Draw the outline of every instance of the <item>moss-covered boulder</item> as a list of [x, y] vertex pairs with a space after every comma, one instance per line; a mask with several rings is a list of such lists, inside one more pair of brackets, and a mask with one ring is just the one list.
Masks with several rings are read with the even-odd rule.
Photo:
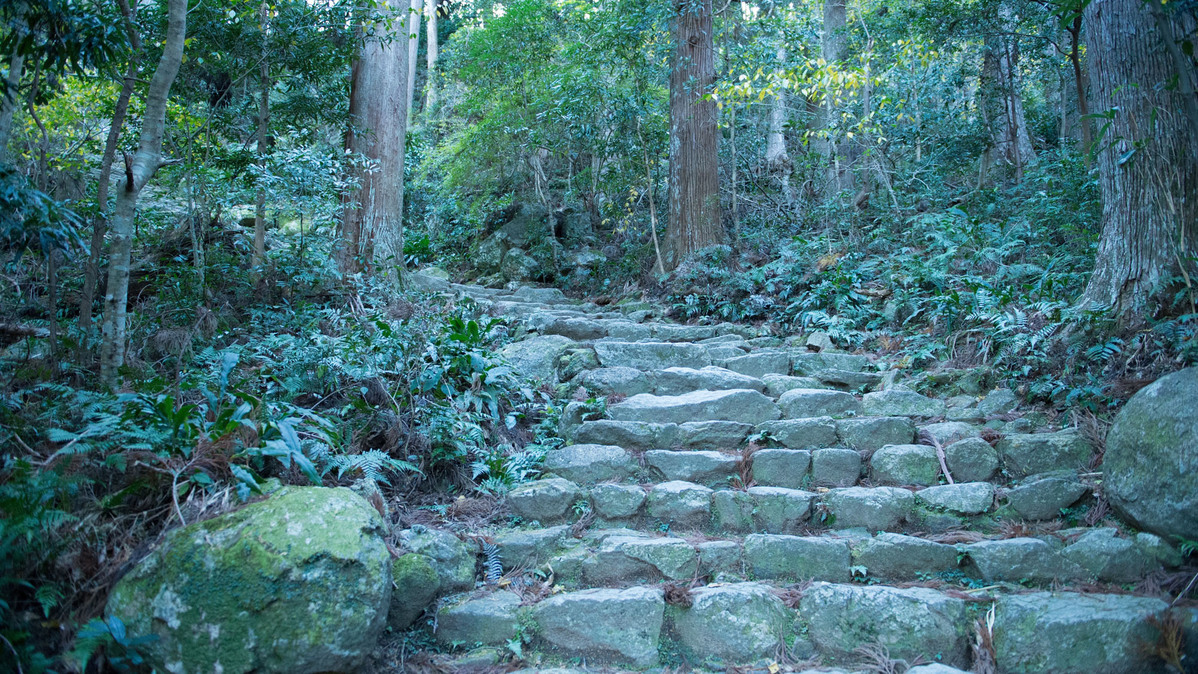
[[115, 586], [105, 612], [124, 621], [131, 635], [152, 635], [157, 638], [150, 647], [152, 661], [161, 670], [181, 674], [191, 672], [284, 672], [293, 673], [350, 671], [359, 666], [374, 647], [386, 620], [391, 594], [391, 558], [382, 537], [384, 525], [380, 516], [364, 499], [348, 489], [285, 488], [268, 499], [212, 519], [175, 530]]
[[431, 559], [425, 555], [415, 554], [408, 554], [395, 559], [392, 566], [392, 574], [394, 583], [388, 620], [388, 624], [395, 629], [406, 629], [424, 612], [436, 596], [440, 585], [440, 581]]
[[1118, 414], [1107, 438], [1104, 462], [1105, 492], [1115, 510], [1139, 526], [1169, 539], [1177, 537], [1198, 541], [1198, 368], [1188, 368], [1162, 378], [1135, 394]]

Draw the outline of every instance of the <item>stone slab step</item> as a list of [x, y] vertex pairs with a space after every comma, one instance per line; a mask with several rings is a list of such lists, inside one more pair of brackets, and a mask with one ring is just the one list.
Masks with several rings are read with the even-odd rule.
[[682, 423], [698, 421], [730, 421], [752, 424], [756, 424], [779, 418], [780, 413], [773, 401], [758, 391], [747, 389], [732, 389], [717, 391], [697, 391], [675, 396], [658, 396], [650, 394], [639, 394], [608, 408], [608, 414], [612, 420], [656, 423]]
[[589, 665], [652, 667], [664, 656], [682, 658], [695, 665], [718, 667], [773, 661], [784, 651], [791, 658], [840, 663], [856, 661], [861, 647], [883, 647], [891, 659], [934, 662], [906, 670], [913, 674], [942, 674], [966, 671], [971, 665], [970, 645], [975, 638], [977, 608], [993, 605], [993, 645], [998, 671], [1077, 674], [1163, 671], [1149, 648], [1159, 636], [1152, 620], [1170, 612], [1189, 641], [1198, 636], [1198, 610], [1173, 607], [1158, 598], [1119, 594], [1082, 594], [1071, 592], [985, 592], [972, 594], [921, 587], [900, 587], [816, 581], [796, 591], [756, 580], [690, 588], [683, 602], [672, 596], [670, 606], [659, 585], [591, 589], [555, 594], [531, 605], [521, 606], [515, 594], [504, 590], [447, 603], [438, 611], [439, 642], [502, 646], [517, 635], [517, 625], [530, 626], [529, 646], [552, 660], [583, 660]]

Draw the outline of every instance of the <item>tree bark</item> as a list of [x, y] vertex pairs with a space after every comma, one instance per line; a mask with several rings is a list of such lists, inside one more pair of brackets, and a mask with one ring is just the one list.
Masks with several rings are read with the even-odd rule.
[[127, 175], [120, 183], [112, 223], [112, 241], [105, 306], [101, 360], [101, 379], [107, 386], [117, 386], [120, 368], [124, 363], [126, 343], [128, 291], [131, 253], [137, 203], [141, 191], [161, 165], [161, 149], [165, 128], [165, 117], [169, 92], [181, 65], [186, 32], [187, 0], [168, 0], [168, 24], [163, 51], [148, 89], [138, 149], [127, 169]]
[[1079, 13], [1067, 30], [1070, 36], [1070, 61], [1072, 65], [1077, 103], [1078, 124], [1081, 130], [1083, 146], [1082, 150], [1085, 156], [1086, 167], [1090, 167], [1092, 162], [1091, 155], [1093, 143], [1093, 137], [1091, 123], [1088, 117], [1090, 113], [1086, 93], [1085, 80], [1081, 66], [1079, 44], [1082, 27], [1082, 17]]
[[425, 115], [432, 114], [437, 103], [437, 95], [436, 74], [439, 46], [437, 0], [425, 0], [426, 13], [426, 82]]
[[[788, 206], [794, 202], [794, 195], [790, 185], [790, 175], [793, 166], [786, 147], [785, 130], [788, 117], [784, 90], [779, 90], [771, 102], [765, 156], [767, 170], [778, 180]], [[776, 55], [781, 68], [785, 66], [787, 55], [786, 48], [782, 46], [777, 49]]]
[[1036, 156], [1028, 133], [1021, 89], [1021, 78], [1018, 71], [1020, 54], [1017, 41], [1012, 34], [1014, 27], [1014, 12], [1005, 4], [999, 7], [999, 31], [987, 38], [983, 60], [983, 105], [987, 105], [991, 111], [987, 116], [990, 120], [991, 144], [988, 163], [1006, 162], [1012, 165], [1016, 181], [1021, 181], [1024, 169], [1036, 162]]
[[407, 109], [409, 118], [413, 111], [413, 107], [416, 79], [416, 71], [422, 10], [424, 0], [410, 0], [411, 4], [408, 15], [407, 46], [408, 50], [407, 71]]
[[7, 149], [14, 114], [18, 100], [17, 92], [23, 72], [24, 57], [15, 46], [10, 59], [9, 67], [5, 83], [5, 90], [0, 93], [0, 162], [6, 162], [8, 158]]
[[712, 0], [677, 0], [675, 5], [674, 32], [675, 48], [670, 74], [669, 195], [669, 217], [667, 227], [667, 266], [674, 269], [691, 253], [724, 240], [719, 204], [717, 106], [710, 94], [715, 81]]
[[403, 231], [402, 227], [404, 143], [407, 123], [407, 34], [405, 17], [409, 0], [388, 0], [387, 9], [392, 20], [378, 23], [374, 35], [366, 35], [352, 75], [350, 109], [351, 126], [347, 134], [347, 149], [364, 157], [370, 164], [358, 172], [359, 187], [346, 193], [337, 256], [339, 268], [344, 275], [364, 271], [367, 260], [373, 264], [375, 271], [395, 269], [395, 282], [400, 282], [403, 260]]
[[[1114, 113], [1107, 132], [1110, 142], [1097, 153], [1100, 185], [1103, 197], [1103, 227], [1094, 270], [1083, 297], [1083, 305], [1108, 307], [1123, 325], [1140, 324], [1148, 317], [1151, 299], [1171, 276], [1180, 272], [1193, 279], [1193, 257], [1198, 251], [1198, 152], [1198, 131], [1187, 121], [1184, 87], [1166, 86], [1176, 76], [1189, 79], [1191, 72], [1178, 72], [1166, 43], [1169, 39], [1148, 5], [1138, 0], [1093, 0], [1085, 10], [1090, 80], [1095, 107]], [[1186, 35], [1192, 26], [1178, 13], [1164, 18], [1173, 35]]]
[[[266, 171], [269, 125], [269, 97], [271, 86], [269, 67], [269, 46], [268, 41], [269, 19], [269, 5], [264, 1], [260, 7], [260, 26], [262, 33], [262, 42], [259, 68], [260, 88], [257, 123], [257, 156], [262, 172]], [[266, 193], [265, 187], [261, 184], [264, 179], [264, 175], [258, 178], [260, 184], [256, 196], [253, 266], [260, 267], [265, 261]]]

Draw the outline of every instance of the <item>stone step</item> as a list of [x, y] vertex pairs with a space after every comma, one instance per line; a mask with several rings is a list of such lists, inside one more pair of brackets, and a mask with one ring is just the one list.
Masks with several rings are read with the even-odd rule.
[[[444, 644], [506, 646], [511, 640], [525, 640], [528, 648], [551, 660], [580, 660], [589, 665], [651, 667], [673, 657], [696, 666], [715, 667], [813, 659], [827, 663], [862, 662], [862, 648], [882, 649], [889, 659], [935, 663], [909, 668], [909, 674], [942, 674], [970, 669], [977, 630], [985, 630], [998, 671], [1067, 674], [1107, 674], [1163, 671], [1150, 646], [1160, 637], [1155, 626], [1163, 615], [1170, 614], [1190, 643], [1198, 634], [1198, 609], [1172, 608], [1162, 599], [1135, 595], [1064, 592], [1009, 592], [987, 589], [978, 592], [817, 581], [796, 588], [756, 581], [714, 584], [667, 592], [661, 585], [636, 585], [624, 588], [596, 588], [557, 593], [524, 606], [515, 592], [499, 590], [446, 603], [438, 610], [436, 639]], [[992, 618], [977, 619], [992, 606]]]
[[702, 421], [731, 421], [754, 425], [779, 418], [780, 411], [773, 401], [758, 391], [749, 389], [729, 389], [717, 391], [696, 391], [674, 396], [661, 396], [650, 394], [638, 394], [608, 408], [608, 415], [612, 420], [651, 423], [682, 423]]
[[761, 379], [716, 366], [705, 366], [701, 368], [681, 367], [671, 367], [660, 370], [644, 370], [623, 366], [584, 370], [570, 383], [575, 386], [582, 386], [601, 395], [618, 395], [629, 396], [645, 393], [660, 395], [678, 395], [703, 390], [711, 391], [737, 389], [747, 389], [761, 392], [765, 391], [766, 385]]

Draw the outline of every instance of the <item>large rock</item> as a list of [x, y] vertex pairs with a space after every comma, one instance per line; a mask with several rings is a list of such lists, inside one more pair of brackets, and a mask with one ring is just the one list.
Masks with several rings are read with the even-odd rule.
[[585, 371], [579, 374], [574, 382], [588, 389], [601, 395], [610, 395], [615, 394], [627, 396], [653, 392], [654, 388], [653, 382], [644, 371], [628, 367], [606, 367]]
[[903, 417], [876, 417], [878, 418], [842, 419], [836, 422], [837, 432], [843, 446], [856, 450], [873, 451], [890, 444], [910, 444], [915, 438], [915, 428], [910, 419]]
[[900, 416], [923, 417], [936, 417], [944, 415], [946, 407], [943, 401], [927, 397], [912, 391], [897, 389], [888, 390], [864, 394], [862, 402], [865, 414], [875, 416]]
[[874, 481], [879, 484], [928, 486], [936, 484], [940, 475], [940, 467], [935, 448], [925, 445], [902, 444], [884, 446], [873, 454], [870, 461], [871, 475]]
[[641, 370], [660, 370], [672, 367], [700, 368], [711, 364], [711, 359], [706, 346], [689, 343], [599, 341], [595, 343], [595, 350], [601, 364], [605, 367], [630, 367]]
[[922, 575], [950, 571], [957, 568], [957, 553], [954, 547], [911, 536], [883, 532], [872, 538], [854, 543], [852, 557], [854, 566], [865, 566], [869, 576], [886, 580], [908, 580], [918, 578]]
[[494, 540], [499, 549], [500, 560], [504, 569], [510, 570], [521, 567], [534, 567], [543, 563], [562, 548], [569, 535], [570, 526], [565, 525], [541, 529], [517, 530], [506, 530], [498, 533]]
[[621, 519], [631, 517], [637, 514], [646, 499], [646, 495], [639, 485], [599, 484], [591, 489], [591, 501], [594, 508], [599, 517], [607, 519]]
[[547, 335], [534, 337], [506, 345], [499, 352], [512, 366], [516, 373], [528, 378], [557, 383], [557, 367], [559, 360], [566, 350], [577, 345], [574, 341], [559, 335]]
[[521, 604], [521, 598], [513, 592], [501, 591], [479, 598], [473, 598], [442, 608], [438, 613], [435, 637], [439, 643], [448, 645], [457, 644], [472, 645], [476, 644], [495, 645], [504, 645], [515, 636], [518, 628], [517, 612]]
[[681, 612], [675, 621], [675, 627], [682, 647], [699, 661], [710, 660], [735, 662], [745, 662], [773, 656], [788, 628], [791, 621], [789, 613], [782, 601], [766, 586], [758, 583], [735, 583], [721, 586], [698, 588], [691, 592], [692, 605]]
[[698, 421], [732, 421], [755, 424], [779, 418], [779, 410], [770, 399], [758, 391], [742, 389], [716, 391], [697, 391], [675, 396], [657, 396], [646, 394], [639, 394], [609, 408], [609, 416], [616, 421], [635, 421], [659, 423], [680, 423]]
[[788, 375], [790, 371], [790, 354], [784, 351], [759, 351], [751, 354], [730, 357], [721, 362], [724, 368], [757, 378], [770, 374]]
[[561, 478], [547, 478], [522, 485], [512, 490], [507, 496], [507, 502], [513, 512], [528, 521], [536, 521], [546, 524], [551, 524], [564, 520], [571, 512], [574, 505], [584, 497], [584, 492], [574, 483]]
[[709, 366], [699, 369], [680, 367], [672, 367], [653, 373], [655, 384], [653, 392], [658, 395], [677, 395], [698, 390], [709, 390], [746, 389], [758, 391], [765, 391], [765, 384], [760, 379], [720, 367]]
[[1046, 583], [1084, 578], [1088, 575], [1081, 567], [1063, 557], [1046, 542], [1032, 538], [1011, 538], [1013, 539], [983, 541], [962, 546], [961, 549], [966, 555], [979, 576], [986, 581], [1003, 581], [1018, 582], [1026, 581]]
[[851, 656], [858, 647], [876, 644], [885, 647], [891, 657], [912, 660], [919, 656], [929, 660], [940, 659], [951, 664], [967, 665], [970, 627], [964, 601], [927, 588], [898, 589], [884, 586], [864, 586], [815, 583], [803, 593], [800, 605], [800, 619], [807, 621], [809, 634], [822, 654], [843, 658]]
[[427, 556], [440, 581], [439, 592], [444, 593], [458, 592], [474, 588], [475, 568], [475, 556], [460, 539], [448, 531], [429, 529], [421, 525], [415, 525], [410, 529], [402, 530], [399, 534], [399, 543], [404, 550]]
[[510, 281], [527, 281], [537, 277], [541, 269], [541, 265], [530, 255], [520, 248], [511, 248], [506, 253], [500, 266], [500, 272], [504, 279]]
[[388, 617], [388, 625], [393, 629], [404, 630], [414, 622], [432, 602], [436, 596], [440, 585], [439, 579], [428, 557], [417, 554], [406, 554], [394, 560], [392, 567], [393, 589]]
[[[996, 448], [1002, 459], [1006, 472], [1013, 477], [1018, 477], [1057, 470], [1073, 470], [1086, 468], [1092, 456], [1093, 451], [1091, 446], [1075, 429], [1051, 433], [1027, 434], [1010, 435], [1000, 441]], [[1159, 477], [1159, 470], [1153, 473]]]
[[981, 438], [968, 438], [953, 443], [944, 448], [947, 467], [955, 480], [964, 482], [987, 481], [997, 472], [999, 465], [998, 454], [990, 444]]
[[630, 452], [618, 446], [610, 445], [585, 445], [579, 444], [548, 451], [543, 468], [548, 472], [577, 483], [593, 483], [611, 480], [622, 480], [628, 478], [635, 472], [636, 464]]
[[778, 399], [778, 405], [784, 417], [790, 419], [832, 416], [836, 417], [858, 415], [862, 412], [862, 403], [848, 393], [822, 389], [793, 389], [785, 392]]
[[644, 453], [645, 462], [652, 470], [666, 480], [678, 480], [708, 485], [725, 486], [736, 473], [740, 456], [713, 451], [689, 451], [651, 450]]
[[1164, 377], [1136, 393], [1117, 416], [1107, 438], [1104, 462], [1104, 491], [1115, 510], [1138, 526], [1168, 538], [1179, 537], [1198, 541], [1198, 368], [1191, 367]]
[[850, 575], [851, 555], [848, 541], [831, 538], [765, 534], [752, 534], [745, 537], [743, 551], [745, 564], [755, 577], [763, 579], [782, 578], [798, 580], [808, 580], [849, 581]]
[[119, 581], [109, 597], [106, 613], [123, 621], [130, 635], [157, 637], [145, 647], [150, 660], [159, 670], [175, 672], [280, 672], [311, 673], [355, 670], [363, 664], [385, 625], [391, 597], [391, 557], [382, 536], [386, 527], [375, 508], [349, 489], [285, 488], [268, 499], [212, 519], [178, 529]]
[[915, 498], [911, 492], [897, 487], [852, 487], [841, 489], [833, 489], [824, 496], [824, 504], [831, 520], [830, 525], [837, 528], [864, 528], [869, 531], [892, 531], [913, 517]]
[[762, 423], [757, 428], [758, 432], [766, 434], [784, 447], [792, 449], [816, 449], [836, 446], [837, 439], [836, 427], [831, 417], [826, 416], [803, 419], [787, 419]]
[[994, 486], [987, 482], [965, 482], [948, 485], [933, 486], [916, 492], [917, 501], [931, 508], [963, 515], [974, 515], [986, 512], [993, 506], [995, 495]]
[[1090, 595], [1045, 592], [1000, 596], [997, 602], [994, 643], [999, 671], [1021, 674], [1048, 672], [1056, 674], [1114, 674], [1161, 671], [1146, 647], [1157, 642], [1158, 632], [1146, 622], [1148, 618], [1165, 610], [1168, 605], [1159, 599], [1121, 595]]
[[682, 539], [617, 536], [605, 538], [595, 553], [584, 560], [582, 565], [584, 577], [588, 583], [599, 585], [614, 583], [654, 582], [662, 579], [679, 580], [693, 578], [698, 568], [698, 556], [694, 547]]
[[861, 476], [862, 460], [861, 455], [856, 451], [849, 449], [835, 448], [819, 449], [812, 452], [812, 485], [818, 487], [846, 487], [855, 485]]
[[1125, 583], [1138, 581], [1159, 567], [1157, 559], [1134, 539], [1117, 537], [1118, 531], [1113, 528], [1099, 528], [1087, 532], [1060, 552], [1064, 557], [1083, 567], [1099, 580], [1118, 583]]
[[1088, 488], [1076, 478], [1074, 474], [1065, 473], [1060, 475], [1033, 477], [1010, 489], [1005, 493], [1009, 504], [1022, 518], [1030, 520], [1049, 520], [1061, 516], [1061, 510], [1073, 505], [1087, 492]]
[[671, 481], [654, 485], [647, 498], [649, 515], [663, 523], [681, 528], [703, 528], [710, 520], [710, 503], [713, 490], [697, 484], [680, 481]]
[[537, 605], [534, 610], [539, 640], [567, 658], [584, 657], [591, 660], [627, 663], [640, 667], [648, 667], [656, 662], [665, 604], [660, 591], [644, 587], [635, 587], [624, 590], [594, 589], [555, 595]]
[[811, 452], [804, 450], [774, 449], [765, 449], [752, 453], [751, 479], [759, 485], [801, 489], [809, 482], [808, 469], [811, 463]]

